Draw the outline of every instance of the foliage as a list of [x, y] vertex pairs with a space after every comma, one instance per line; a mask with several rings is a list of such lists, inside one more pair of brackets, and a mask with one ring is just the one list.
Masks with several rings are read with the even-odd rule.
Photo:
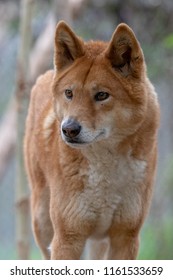
[[150, 222], [145, 225], [141, 235], [141, 242], [139, 255], [138, 259], [145, 260], [163, 260], [161, 259], [169, 260], [173, 259], [173, 252], [172, 248], [173, 240], [173, 234], [172, 236], [173, 228], [172, 217], [168, 217], [162, 221], [159, 220], [159, 222], [155, 223]]
[[165, 47], [168, 49], [173, 49], [173, 33], [169, 34], [169, 35], [165, 37], [164, 42]]

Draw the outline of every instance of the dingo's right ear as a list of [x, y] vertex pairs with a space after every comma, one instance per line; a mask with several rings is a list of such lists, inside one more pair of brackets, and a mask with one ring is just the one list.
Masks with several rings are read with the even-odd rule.
[[106, 56], [110, 59], [112, 64], [114, 68], [119, 69], [122, 75], [125, 76], [132, 75], [136, 77], [142, 76], [141, 75], [144, 70], [145, 72], [145, 66], [143, 53], [139, 43], [134, 33], [131, 28], [127, 25], [123, 23], [119, 24], [113, 35], [111, 40], [106, 51]]
[[64, 21], [60, 21], [57, 25], [55, 35], [55, 48], [54, 61], [55, 67], [58, 71], [63, 69], [69, 66], [78, 58], [84, 55], [84, 44], [82, 40], [78, 37], [75, 34], [70, 28]]

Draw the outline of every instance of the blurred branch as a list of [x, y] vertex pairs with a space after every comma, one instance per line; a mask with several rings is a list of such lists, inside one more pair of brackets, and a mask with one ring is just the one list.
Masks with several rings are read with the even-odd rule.
[[[47, 25], [37, 40], [33, 49], [30, 56], [30, 81], [28, 83], [30, 88], [34, 84], [37, 77], [48, 69], [50, 65], [50, 61], [52, 60], [53, 52], [53, 39], [54, 35], [55, 23], [52, 16], [50, 16]], [[0, 181], [2, 180], [5, 174], [9, 164], [14, 156], [14, 154], [16, 143], [16, 128], [17, 130], [16, 123], [16, 104], [13, 99], [9, 101], [9, 104], [0, 124]], [[20, 80], [20, 87], [24, 87], [23, 86]]]
[[52, 68], [53, 56], [54, 38], [55, 26], [56, 24], [54, 16], [53, 17], [52, 12], [48, 18], [47, 24], [45, 28], [38, 38], [31, 53], [30, 58], [30, 81], [32, 86], [35, 82], [36, 78], [41, 74], [48, 70], [51, 66]]
[[29, 96], [30, 88], [28, 79], [29, 75], [29, 56], [30, 52], [32, 35], [31, 28], [32, 11], [34, 0], [21, 0], [21, 10], [20, 33], [20, 44], [18, 54], [17, 80], [16, 85], [17, 116], [17, 137], [16, 154], [17, 158], [16, 195], [16, 224], [17, 246], [18, 259], [29, 259], [29, 244], [30, 230], [29, 199], [28, 186], [25, 172], [24, 168], [23, 145], [23, 140], [25, 128], [25, 122], [29, 100]]

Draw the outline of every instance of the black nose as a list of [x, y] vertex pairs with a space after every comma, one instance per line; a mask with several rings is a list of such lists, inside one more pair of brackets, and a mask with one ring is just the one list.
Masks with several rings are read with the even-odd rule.
[[76, 121], [72, 119], [69, 119], [63, 123], [62, 127], [62, 131], [65, 136], [70, 138], [74, 138], [74, 137], [78, 136], [81, 130], [81, 128], [80, 124]]

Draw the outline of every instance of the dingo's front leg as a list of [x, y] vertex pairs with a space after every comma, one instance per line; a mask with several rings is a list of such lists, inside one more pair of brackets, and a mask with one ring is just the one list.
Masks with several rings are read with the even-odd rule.
[[111, 237], [111, 243], [110, 250], [108, 258], [109, 259], [116, 260], [114, 259], [131, 260], [136, 259], [137, 257], [139, 245], [139, 238], [137, 234], [133, 235], [129, 232], [123, 233], [124, 232], [120, 232]]
[[61, 234], [55, 233], [52, 243], [51, 248], [51, 259], [54, 260], [79, 260], [82, 254], [83, 249], [85, 244], [85, 239], [84, 239], [76, 233], [72, 234], [71, 233], [62, 235], [62, 232]]

